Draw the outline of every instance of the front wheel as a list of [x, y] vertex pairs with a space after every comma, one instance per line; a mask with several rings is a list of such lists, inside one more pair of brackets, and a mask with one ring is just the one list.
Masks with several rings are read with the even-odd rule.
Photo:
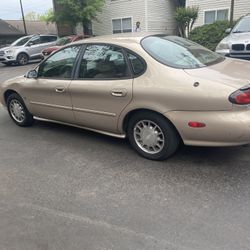
[[24, 53], [20, 53], [17, 57], [17, 63], [20, 65], [27, 65], [29, 60], [29, 59], [28, 55]]
[[19, 126], [23, 127], [32, 125], [34, 121], [33, 117], [27, 109], [22, 99], [19, 95], [14, 93], [9, 96], [7, 100], [7, 106], [9, 114], [13, 121]]
[[164, 160], [168, 158], [177, 151], [180, 142], [180, 138], [177, 132], [173, 126], [166, 119], [160, 115], [152, 112], [141, 112], [136, 114], [130, 119], [128, 127], [128, 137], [131, 144], [136, 151], [142, 156], [148, 159], [153, 160]]

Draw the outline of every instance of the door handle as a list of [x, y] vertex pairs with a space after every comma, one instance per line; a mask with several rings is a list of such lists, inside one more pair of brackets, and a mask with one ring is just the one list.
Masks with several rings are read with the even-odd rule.
[[57, 87], [56, 89], [55, 87], [55, 92], [60, 93], [64, 93], [65, 92], [65, 88], [63, 87]]
[[113, 90], [112, 92], [111, 90], [111, 95], [115, 97], [123, 97], [127, 95], [127, 91], [125, 90]]

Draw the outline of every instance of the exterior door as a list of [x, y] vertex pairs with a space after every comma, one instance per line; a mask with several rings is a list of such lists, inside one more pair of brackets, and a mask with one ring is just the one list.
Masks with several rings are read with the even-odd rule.
[[72, 109], [72, 105], [70, 93], [69, 88], [71, 82], [74, 65], [81, 46], [72, 46], [64, 49], [54, 54], [45, 61], [39, 66], [38, 73], [38, 77], [35, 79], [27, 79], [27, 81], [30, 81], [30, 84], [25, 84], [26, 87], [24, 95], [28, 103], [30, 112], [34, 115], [43, 118], [55, 120], [70, 123], [74, 123], [75, 121]]
[[35, 36], [33, 37], [32, 37], [26, 46], [26, 50], [27, 50], [29, 55], [31, 58], [36, 57], [39, 55], [40, 55], [40, 49], [41, 43], [40, 36]]
[[40, 37], [40, 42], [41, 40], [40, 47], [40, 51], [39, 51], [41, 54], [42, 50], [43, 50], [54, 45], [55, 45], [57, 38], [56, 36], [46, 36], [44, 35]]
[[123, 49], [112, 45], [105, 45], [91, 44], [87, 46], [79, 66], [78, 79], [72, 81], [70, 87], [70, 91], [72, 98], [73, 110], [77, 124], [91, 128], [117, 133], [117, 124], [119, 116], [123, 109], [129, 104], [132, 99], [132, 89], [133, 81], [130, 70], [124, 55]]

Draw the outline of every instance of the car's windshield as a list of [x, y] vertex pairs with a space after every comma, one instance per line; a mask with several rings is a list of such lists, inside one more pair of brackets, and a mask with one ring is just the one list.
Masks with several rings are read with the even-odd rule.
[[15, 46], [21, 46], [25, 44], [27, 43], [25, 42], [28, 42], [31, 37], [32, 36], [25, 36], [27, 37], [22, 37], [17, 40], [10, 45]]
[[66, 37], [62, 37], [64, 38], [60, 38], [56, 43], [56, 46], [62, 46], [67, 44], [70, 43], [70, 38]]
[[216, 53], [209, 50], [191, 41], [179, 37], [171, 36], [151, 36], [143, 39], [141, 43], [143, 48], [155, 59], [160, 62], [168, 66], [176, 68], [186, 69], [190, 69], [199, 68], [215, 64], [224, 60], [224, 58]]
[[233, 33], [243, 33], [250, 32], [250, 17], [246, 17], [242, 19], [236, 24], [236, 25], [233, 30]]

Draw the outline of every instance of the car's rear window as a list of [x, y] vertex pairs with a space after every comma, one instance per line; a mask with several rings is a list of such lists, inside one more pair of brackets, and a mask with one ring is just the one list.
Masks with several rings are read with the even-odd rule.
[[216, 53], [209, 50], [191, 41], [179, 37], [171, 36], [150, 36], [143, 39], [141, 43], [142, 47], [146, 50], [146, 52], [159, 62], [171, 67], [185, 69], [192, 69], [199, 68], [207, 66], [218, 63], [224, 60], [224, 58]]

